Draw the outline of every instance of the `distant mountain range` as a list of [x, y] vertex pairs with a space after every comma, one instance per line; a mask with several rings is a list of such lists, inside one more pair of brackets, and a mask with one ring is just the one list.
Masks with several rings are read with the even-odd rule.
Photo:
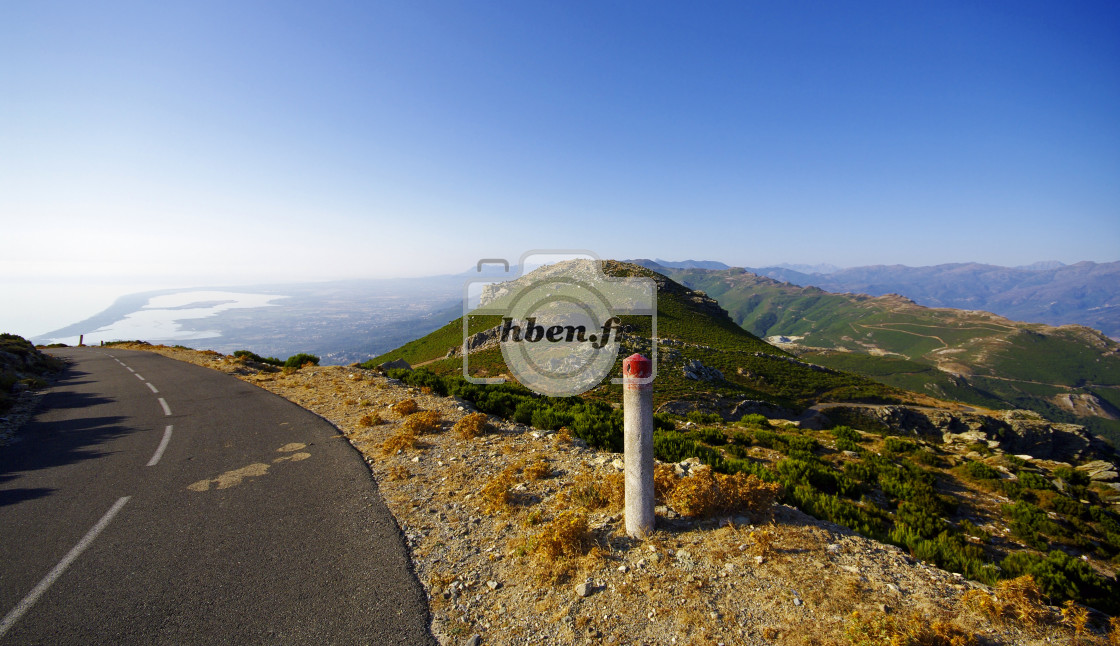
[[[802, 287], [816, 287], [831, 293], [853, 293], [875, 296], [898, 294], [925, 306], [987, 311], [1015, 320], [1057, 325], [1078, 324], [1096, 329], [1115, 339], [1120, 339], [1120, 262], [1103, 263], [1085, 262], [1067, 265], [1053, 260], [1015, 268], [973, 263], [912, 267], [900, 265], [882, 265], [838, 269], [827, 266], [812, 267], [805, 265], [787, 265], [745, 269], [750, 272]], [[652, 263], [670, 269], [731, 269], [726, 264], [710, 261], [671, 262], [636, 260], [637, 264], [653, 267]]]
[[[1116, 441], [1120, 439], [1120, 344], [1090, 328], [1079, 326], [1053, 327], [1045, 324], [1017, 322], [983, 311], [925, 307], [897, 294], [875, 296], [827, 292], [816, 287], [802, 287], [736, 268], [721, 270], [664, 267], [648, 261], [644, 265], [715, 299], [743, 328], [806, 361], [864, 375], [897, 387], [991, 408], [1021, 408], [1035, 411], [1050, 419], [1082, 424]], [[1037, 270], [1040, 275], [1054, 270]]]

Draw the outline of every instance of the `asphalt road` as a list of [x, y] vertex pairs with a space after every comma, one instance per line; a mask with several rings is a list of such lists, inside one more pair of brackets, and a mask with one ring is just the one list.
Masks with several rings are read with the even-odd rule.
[[71, 361], [71, 367], [46, 396], [37, 415], [0, 454], [0, 644], [212, 644], [433, 644], [425, 595], [413, 572], [400, 533], [361, 457], [329, 423], [283, 399], [224, 374], [150, 353], [98, 348], [71, 348], [52, 352]]

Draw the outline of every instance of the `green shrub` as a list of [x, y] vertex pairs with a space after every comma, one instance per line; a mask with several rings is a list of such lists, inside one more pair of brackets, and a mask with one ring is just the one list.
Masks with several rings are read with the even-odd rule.
[[1002, 512], [1011, 519], [1010, 528], [1014, 534], [1028, 545], [1036, 549], [1047, 550], [1050, 545], [1044, 535], [1060, 535], [1060, 529], [1047, 515], [1042, 509], [1026, 501], [1018, 501], [1014, 504], [1001, 506]]
[[233, 352], [233, 356], [240, 358], [247, 359], [256, 362], [276, 366], [283, 366], [284, 362], [281, 360], [274, 357], [263, 357], [247, 350], [238, 350]]
[[686, 419], [697, 424], [716, 424], [721, 423], [725, 420], [718, 413], [704, 413], [700, 411], [691, 411], [686, 415]]
[[1019, 484], [1027, 489], [1044, 490], [1052, 490], [1053, 488], [1050, 482], [1042, 476], [1036, 473], [1028, 471], [1019, 471], [1017, 474]]
[[1098, 575], [1089, 564], [1057, 549], [1045, 555], [1022, 551], [1010, 553], [1000, 564], [1004, 577], [1012, 578], [1026, 574], [1033, 576], [1042, 592], [1050, 597], [1050, 602], [1056, 604], [1066, 600], [1076, 600], [1108, 613], [1115, 614], [1120, 608], [1120, 588], [1115, 581], [1107, 582]]
[[966, 463], [964, 469], [966, 474], [973, 479], [984, 480], [998, 480], [1000, 476], [999, 471], [982, 462], [971, 461]]
[[896, 437], [887, 437], [884, 444], [885, 451], [892, 454], [903, 454], [910, 453], [916, 450], [917, 446], [914, 444]]
[[831, 429], [830, 432], [836, 440], [846, 440], [857, 444], [863, 437], [855, 430], [848, 426], [841, 425]]
[[712, 428], [701, 428], [693, 432], [695, 438], [699, 441], [711, 445], [723, 445], [727, 444], [727, 437], [722, 431]]
[[740, 424], [745, 425], [754, 426], [762, 428], [770, 428], [771, 426], [768, 418], [760, 414], [748, 414], [741, 417], [739, 421]]
[[318, 365], [320, 360], [318, 356], [306, 353], [299, 353], [288, 358], [284, 363], [284, 367], [299, 368], [309, 363], [313, 365]]

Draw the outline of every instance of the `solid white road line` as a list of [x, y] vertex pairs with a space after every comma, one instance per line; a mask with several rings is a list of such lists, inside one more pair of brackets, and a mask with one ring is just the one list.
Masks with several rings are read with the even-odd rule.
[[164, 398], [160, 397], [158, 400], [166, 416], [171, 416], [172, 414], [170, 409], [167, 403]]
[[155, 466], [159, 461], [168, 445], [171, 438], [173, 427], [172, 425], [167, 425], [162, 439], [154, 454], [147, 464], [146, 466]]
[[158, 394], [159, 391], [157, 389], [154, 385], [149, 382], [146, 382], [147, 387], [154, 393]]
[[119, 499], [97, 523], [35, 587], [35, 588], [0, 621], [0, 638], [4, 635], [37, 601], [42, 594], [60, 577], [73, 561], [91, 544], [129, 500], [130, 495]]

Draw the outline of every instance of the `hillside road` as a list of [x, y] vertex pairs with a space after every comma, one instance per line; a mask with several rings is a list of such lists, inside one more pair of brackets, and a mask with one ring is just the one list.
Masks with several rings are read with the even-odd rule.
[[436, 644], [430, 634], [427, 598], [413, 572], [399, 529], [381, 499], [367, 465], [331, 424], [286, 400], [219, 372], [149, 353], [107, 348], [51, 349], [71, 366], [47, 393], [38, 412], [0, 452], [0, 644], [257, 644]]

